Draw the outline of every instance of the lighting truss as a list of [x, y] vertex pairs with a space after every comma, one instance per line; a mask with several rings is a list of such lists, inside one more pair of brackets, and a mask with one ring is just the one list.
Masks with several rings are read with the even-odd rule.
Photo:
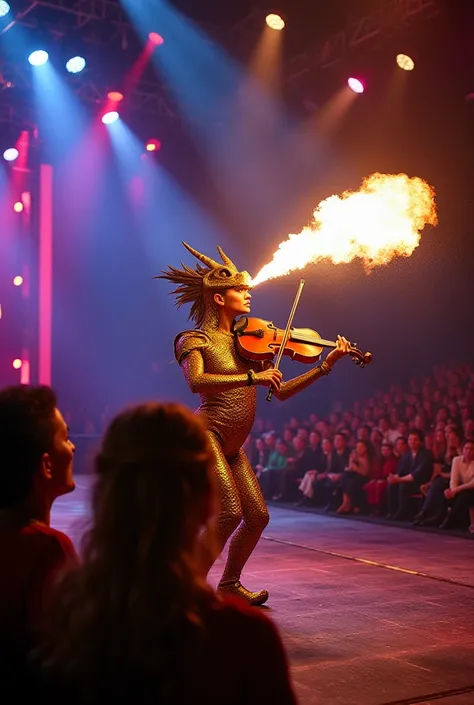
[[[16, 4], [16, 14], [0, 33], [8, 32], [16, 23], [33, 29], [46, 26], [53, 37], [66, 37], [71, 30], [78, 33], [84, 42], [108, 46], [117, 45], [123, 49], [138, 41], [137, 34], [119, 0], [19, 0]], [[349, 22], [347, 26], [316, 45], [292, 57], [284, 70], [284, 82], [289, 85], [294, 84], [301, 77], [318, 69], [323, 69], [339, 62], [347, 55], [397, 29], [408, 25], [416, 18], [428, 19], [440, 13], [442, 0], [384, 0], [377, 9]], [[162, 83], [157, 81], [141, 81], [134, 91], [131, 101], [134, 111], [175, 120], [178, 116], [177, 107]], [[89, 65], [86, 74], [81, 81], [74, 85], [74, 89], [81, 99], [89, 103], [99, 103], [104, 100], [103, 78], [100, 74], [100, 68]], [[0, 103], [9, 102], [9, 83], [22, 88], [25, 93], [33, 89], [28, 83], [28, 74], [10, 59], [10, 64], [0, 63]], [[230, 34], [226, 34], [226, 41], [245, 42], [245, 34], [251, 34], [262, 16], [254, 10], [248, 16], [237, 23]], [[12, 110], [0, 110], [0, 123], [3, 116], [15, 117], [15, 105]], [[209, 27], [211, 33], [223, 35], [222, 31]]]
[[414, 18], [422, 15], [426, 18], [436, 17], [441, 11], [441, 0], [384, 0], [375, 10], [350, 22], [347, 27], [335, 33], [319, 44], [316, 49], [308, 49], [294, 56], [289, 62], [285, 77], [286, 83], [291, 83], [303, 75], [316, 69], [329, 67], [339, 62], [351, 52], [368, 43], [398, 28], [408, 25]]

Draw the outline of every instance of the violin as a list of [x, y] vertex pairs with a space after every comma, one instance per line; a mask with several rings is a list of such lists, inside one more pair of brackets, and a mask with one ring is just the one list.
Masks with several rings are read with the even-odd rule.
[[[238, 351], [246, 359], [254, 361], [272, 360], [280, 351], [281, 345], [285, 336], [285, 330], [277, 328], [273, 322], [243, 315], [236, 320], [233, 330]], [[323, 339], [316, 331], [311, 329], [290, 327], [289, 335], [283, 350], [282, 354], [300, 362], [311, 364], [318, 361], [324, 348], [336, 348], [337, 342]], [[356, 344], [350, 343], [350, 354], [353, 361], [362, 368], [371, 362], [373, 355], [369, 352], [362, 353]]]

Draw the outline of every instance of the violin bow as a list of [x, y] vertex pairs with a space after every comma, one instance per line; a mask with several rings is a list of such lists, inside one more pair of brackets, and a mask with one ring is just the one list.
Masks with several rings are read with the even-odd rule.
[[[290, 336], [290, 333], [293, 321], [305, 283], [305, 279], [301, 279], [298, 288], [289, 316], [288, 320], [277, 356], [275, 361], [274, 368], [278, 370], [284, 351], [286, 345]], [[273, 396], [273, 387], [270, 387], [266, 399], [269, 403]]]

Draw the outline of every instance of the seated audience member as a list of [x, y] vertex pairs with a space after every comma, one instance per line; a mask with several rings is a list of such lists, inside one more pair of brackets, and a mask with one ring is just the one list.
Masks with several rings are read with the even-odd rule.
[[13, 679], [15, 696], [21, 700], [19, 692], [22, 687], [28, 693], [29, 679], [28, 655], [38, 640], [43, 625], [45, 605], [57, 574], [70, 563], [75, 563], [78, 559], [69, 537], [50, 526], [51, 507], [56, 498], [74, 489], [73, 472], [74, 445], [69, 439], [67, 426], [58, 408], [55, 393], [47, 386], [34, 387], [20, 385], [0, 390], [0, 668], [2, 687], [8, 692], [6, 684], [9, 678]]
[[266, 467], [262, 468], [258, 476], [260, 487], [265, 498], [268, 499], [276, 495], [281, 482], [281, 475], [285, 470], [287, 466], [287, 445], [283, 440], [277, 439], [275, 450], [270, 453]]
[[314, 494], [314, 484], [318, 476], [325, 474], [321, 472], [325, 464], [324, 461], [325, 457], [321, 445], [321, 437], [319, 431], [313, 430], [309, 435], [309, 442], [307, 447], [308, 463], [311, 467], [304, 475], [299, 487], [300, 492], [302, 492], [303, 496], [296, 505], [301, 506], [316, 504], [316, 498]]
[[387, 441], [383, 441], [381, 448], [381, 462], [374, 464], [374, 471], [371, 479], [365, 484], [364, 489], [366, 493], [368, 507], [370, 512], [376, 515], [382, 515], [386, 502], [386, 497], [387, 479], [389, 475], [397, 473], [398, 460], [394, 454], [392, 444]]
[[304, 477], [307, 472], [314, 469], [312, 466], [313, 459], [307, 448], [305, 441], [298, 435], [293, 438], [293, 453], [289, 449], [286, 466], [282, 471], [278, 473], [277, 493], [271, 498], [275, 501], [283, 501], [292, 500], [294, 493], [292, 483], [296, 480]]
[[420, 512], [416, 515], [413, 524], [423, 526], [438, 526], [445, 520], [448, 508], [448, 504], [444, 494], [450, 483], [451, 469], [453, 459], [450, 455], [446, 446], [446, 452], [443, 458], [438, 455], [438, 459], [433, 465], [433, 471], [431, 479], [428, 483], [420, 486], [420, 491], [425, 495]]
[[256, 438], [252, 454], [251, 461], [255, 474], [259, 478], [262, 471], [267, 464], [270, 452], [268, 448], [265, 443], [263, 438]]
[[313, 430], [309, 433], [307, 450], [311, 460], [309, 461], [311, 465], [315, 468], [320, 468], [322, 464], [323, 453], [321, 446], [321, 436], [318, 431]]
[[[237, 702], [249, 705], [294, 705], [296, 701], [289, 679], [286, 656], [276, 628], [264, 614], [235, 596], [217, 596], [206, 581], [200, 565], [199, 539], [202, 529], [211, 529], [216, 512], [212, 448], [203, 422], [188, 409], [178, 404], [146, 403], [121, 412], [109, 424], [96, 461], [96, 481], [93, 494], [91, 526], [84, 538], [83, 564], [64, 578], [57, 592], [51, 629], [40, 652], [47, 702], [74, 705], [125, 705], [130, 703], [180, 705], [229, 705]], [[249, 649], [258, 644], [258, 664], [249, 664]]]
[[336, 432], [333, 442], [328, 439], [323, 439], [323, 450], [325, 454], [326, 462], [323, 472], [316, 480], [314, 486], [314, 494], [318, 499], [321, 498], [325, 506], [325, 511], [330, 511], [336, 508], [341, 501], [342, 497], [341, 481], [343, 476], [344, 471], [349, 462], [350, 453], [346, 434], [340, 432]]
[[331, 465], [331, 459], [334, 453], [333, 444], [330, 438], [324, 438], [321, 447], [321, 452], [319, 457], [313, 454], [311, 462], [312, 468], [306, 471], [299, 485], [299, 489], [303, 496], [297, 503], [297, 506], [306, 506], [318, 504], [321, 494], [324, 490], [328, 469]]
[[474, 439], [469, 438], [465, 440], [462, 451], [462, 455], [453, 459], [451, 471], [450, 486], [445, 490], [444, 495], [446, 499], [450, 502], [450, 507], [448, 511], [448, 515], [441, 525], [442, 528], [450, 528], [457, 525], [463, 519], [462, 515], [468, 508], [470, 521], [469, 531], [474, 534]]
[[410, 518], [410, 496], [419, 491], [420, 486], [429, 482], [433, 471], [433, 458], [431, 452], [424, 447], [423, 434], [419, 429], [411, 429], [408, 438], [409, 450], [400, 461], [396, 474], [389, 475], [387, 479], [388, 485], [388, 518], [399, 520]]
[[355, 450], [350, 454], [349, 463], [343, 474], [341, 482], [342, 494], [343, 500], [336, 513], [347, 513], [353, 510], [359, 510], [363, 501], [362, 489], [365, 484], [372, 476], [374, 464], [374, 452], [370, 442], [358, 439]]
[[403, 457], [409, 450], [407, 438], [403, 436], [398, 436], [395, 443], [394, 448], [394, 454], [399, 461]]
[[447, 443], [446, 436], [443, 429], [437, 428], [434, 433], [432, 448], [433, 458], [433, 462], [436, 464], [444, 464], [446, 455], [448, 451], [448, 447]]

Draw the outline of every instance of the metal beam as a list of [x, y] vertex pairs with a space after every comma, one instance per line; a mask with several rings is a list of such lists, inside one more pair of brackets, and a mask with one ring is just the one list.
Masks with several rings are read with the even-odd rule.
[[124, 25], [132, 26], [128, 17], [118, 0], [75, 0], [72, 4], [70, 0], [21, 0], [18, 4], [19, 8], [16, 18], [22, 17], [27, 9], [31, 6], [53, 10], [75, 16], [82, 22], [92, 20]]
[[287, 83], [292, 83], [301, 76], [317, 68], [325, 68], [335, 64], [344, 58], [350, 52], [392, 30], [407, 24], [415, 17], [422, 15], [429, 17], [436, 16], [441, 10], [441, 0], [384, 0], [382, 6], [368, 14], [348, 23], [347, 27], [330, 36], [315, 49], [309, 49], [297, 55], [290, 60], [285, 79]]

